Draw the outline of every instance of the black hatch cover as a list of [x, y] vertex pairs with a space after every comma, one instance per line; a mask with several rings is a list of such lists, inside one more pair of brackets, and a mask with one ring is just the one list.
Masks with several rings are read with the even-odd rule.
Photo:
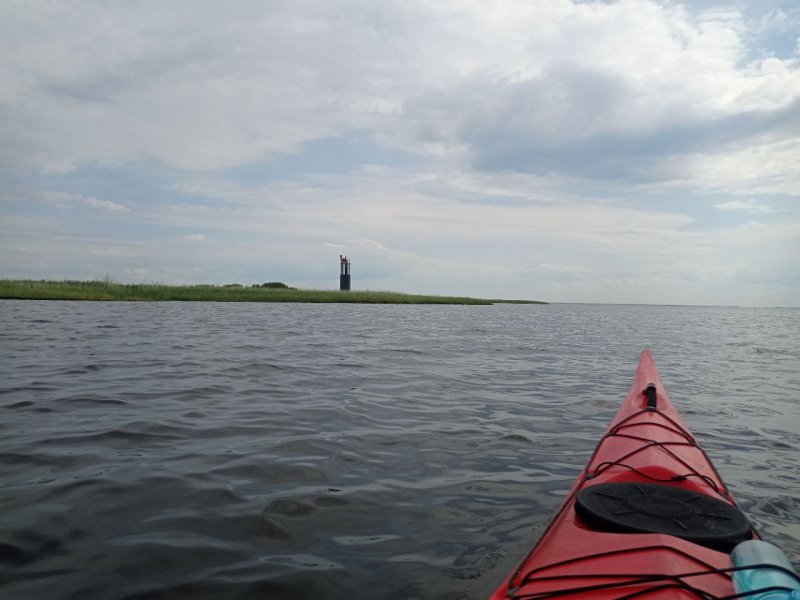
[[637, 533], [660, 533], [672, 535], [703, 546], [728, 552], [738, 543], [752, 538], [752, 529], [745, 515], [738, 508], [711, 496], [668, 485], [633, 483], [609, 483], [590, 486], [578, 492], [575, 508], [577, 513], [591, 526], [603, 531]]

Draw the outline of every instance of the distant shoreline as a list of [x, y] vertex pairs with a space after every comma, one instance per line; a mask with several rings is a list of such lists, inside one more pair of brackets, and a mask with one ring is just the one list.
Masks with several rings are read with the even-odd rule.
[[0, 280], [0, 299], [96, 301], [178, 301], [223, 302], [283, 302], [306, 303], [363, 303], [386, 304], [439, 304], [488, 305], [498, 303], [531, 304], [547, 304], [540, 301], [489, 299], [454, 296], [424, 295], [384, 291], [368, 291], [306, 290], [293, 288], [279, 284], [265, 284], [269, 287], [255, 286], [247, 287], [237, 284], [217, 285], [124, 284], [102, 281]]

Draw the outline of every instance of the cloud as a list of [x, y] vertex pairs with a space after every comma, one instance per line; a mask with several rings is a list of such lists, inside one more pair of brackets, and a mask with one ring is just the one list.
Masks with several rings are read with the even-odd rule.
[[[14, 33], [4, 36], [4, 66], [0, 75], [5, 120], [0, 134], [16, 151], [3, 157], [20, 166], [30, 163], [40, 170], [66, 170], [82, 163], [118, 164], [151, 158], [184, 169], [219, 169], [296, 150], [305, 142], [363, 126], [373, 115], [391, 110], [395, 89], [386, 89], [383, 70], [392, 59], [381, 34], [383, 12], [357, 4], [348, 10], [303, 2], [288, 6], [239, 2], [225, 10], [210, 2], [183, 2], [140, 10], [133, 6], [111, 9], [91, 2], [80, 9], [35, 0], [24, 7], [5, 4], [0, 15]], [[377, 58], [362, 50], [372, 48]]]
[[204, 234], [189, 234], [184, 236], [184, 239], [191, 241], [203, 241], [206, 239]]
[[387, 247], [374, 240], [364, 239], [356, 240], [355, 247], [367, 251], [384, 251], [388, 249]]
[[76, 206], [83, 206], [104, 211], [130, 213], [130, 208], [120, 203], [91, 196], [80, 194], [61, 192], [48, 192], [43, 195], [47, 201], [61, 208], [70, 208]]
[[[560, 172], [585, 177], [666, 180], [676, 177], [669, 161], [675, 156], [724, 155], [733, 150], [793, 139], [800, 133], [800, 71], [796, 62], [772, 57], [742, 68], [739, 64], [744, 48], [744, 37], [728, 15], [708, 15], [698, 24], [680, 8], [671, 9], [644, 2], [619, 2], [612, 5], [572, 5], [560, 15], [550, 15], [561, 34], [551, 39], [531, 24], [529, 45], [541, 51], [529, 54], [529, 64], [488, 65], [445, 87], [424, 89], [405, 104], [412, 122], [418, 124], [417, 135], [427, 143], [462, 149], [476, 167], [487, 170], [544, 173]], [[760, 161], [754, 166], [769, 169], [768, 161]]]
[[750, 213], [768, 213], [773, 211], [770, 207], [755, 200], [736, 200], [714, 204], [714, 208], [725, 211], [742, 211]]
[[592, 177], [633, 175], [661, 178], [658, 159], [676, 154], [706, 152], [720, 144], [751, 144], [757, 134], [780, 138], [796, 134], [800, 76], [796, 61], [768, 57], [753, 64], [740, 65], [747, 43], [742, 16], [735, 11], [708, 11], [697, 16], [681, 6], [634, 0], [597, 4], [559, 0], [532, 7], [510, 0], [489, 7], [483, 3], [381, 3], [354, 0], [338, 6], [309, 2], [258, 5], [240, 1], [223, 10], [212, 2], [176, 2], [143, 11], [133, 5], [107, 10], [89, 2], [82, 10], [45, 2], [5, 5], [0, 14], [18, 32], [5, 37], [5, 64], [0, 74], [3, 121], [0, 131], [6, 164], [61, 172], [85, 163], [114, 164], [153, 159], [184, 170], [220, 169], [299, 152], [309, 141], [369, 130], [381, 145], [494, 170], [566, 173]]

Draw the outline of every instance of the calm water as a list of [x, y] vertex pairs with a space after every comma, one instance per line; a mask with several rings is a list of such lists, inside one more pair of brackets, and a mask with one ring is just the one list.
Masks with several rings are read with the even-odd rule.
[[370, 598], [451, 600], [486, 597], [537, 538], [628, 390], [641, 349], [651, 345], [667, 391], [762, 534], [800, 561], [800, 310], [578, 305], [465, 307], [182, 303], [88, 303], [0, 301], [0, 597], [18, 599], [107, 599]]

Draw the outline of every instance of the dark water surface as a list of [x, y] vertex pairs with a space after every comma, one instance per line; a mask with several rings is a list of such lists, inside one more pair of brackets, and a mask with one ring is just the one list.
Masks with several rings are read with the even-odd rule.
[[268, 599], [365, 598], [454, 600], [486, 597], [537, 538], [629, 389], [641, 349], [651, 345], [667, 391], [762, 534], [800, 561], [800, 310], [586, 305], [456, 307], [438, 306], [0, 301], [0, 597], [12, 599]]

